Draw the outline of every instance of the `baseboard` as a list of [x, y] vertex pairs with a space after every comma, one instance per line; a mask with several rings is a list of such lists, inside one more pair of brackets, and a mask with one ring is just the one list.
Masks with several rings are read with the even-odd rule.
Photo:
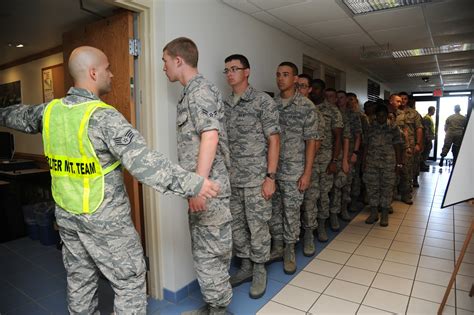
[[195, 280], [190, 283], [182, 288], [174, 292], [165, 288], [163, 289], [164, 299], [168, 301], [173, 303], [177, 303], [189, 296], [190, 293], [199, 288], [199, 285], [197, 280]]

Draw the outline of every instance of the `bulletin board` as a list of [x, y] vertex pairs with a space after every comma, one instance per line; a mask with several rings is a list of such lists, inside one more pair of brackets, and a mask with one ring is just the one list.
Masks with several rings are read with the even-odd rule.
[[64, 77], [64, 69], [63, 64], [58, 64], [50, 67], [42, 68], [41, 72], [42, 78], [43, 102], [48, 102], [55, 98], [60, 98], [65, 96]]

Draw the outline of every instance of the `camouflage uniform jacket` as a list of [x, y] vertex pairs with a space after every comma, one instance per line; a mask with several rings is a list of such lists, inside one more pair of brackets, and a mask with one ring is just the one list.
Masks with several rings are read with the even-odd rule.
[[265, 178], [267, 171], [267, 153], [268, 147], [267, 140], [271, 135], [280, 133], [279, 118], [278, 109], [273, 99], [266, 93], [258, 91], [249, 85], [236, 105], [234, 102], [234, 94], [232, 94], [224, 101], [225, 107], [225, 124], [229, 139], [229, 144], [231, 160], [231, 166], [229, 170], [231, 185], [234, 187], [256, 187], [261, 185]]
[[324, 132], [323, 136], [324, 140], [322, 141], [321, 146], [316, 158], [317, 161], [321, 161], [326, 160], [331, 158], [333, 145], [334, 145], [333, 129], [340, 128], [344, 128], [343, 119], [341, 112], [337, 108], [337, 107], [329, 103], [325, 100], [324, 102], [316, 106], [321, 114], [324, 121]]
[[408, 138], [410, 143], [410, 147], [414, 147], [417, 141], [416, 136], [416, 130], [419, 128], [423, 128], [423, 126], [421, 120], [422, 119], [420, 114], [414, 109], [409, 107], [408, 107], [404, 109], [405, 115], [405, 124], [407, 128], [408, 132]]
[[305, 141], [313, 139], [316, 140], [323, 140], [323, 136], [319, 134], [318, 129], [319, 121], [319, 117], [316, 113], [314, 104], [307, 98], [296, 92], [294, 96], [288, 101], [287, 105], [284, 105], [280, 96], [274, 97], [279, 111], [279, 121], [281, 129], [280, 152], [279, 165], [277, 175], [277, 179], [287, 181], [297, 181], [304, 172], [305, 160]]
[[[394, 112], [390, 112], [390, 107], [389, 109], [388, 120], [390, 124], [397, 126], [399, 128], [400, 136], [402, 140], [403, 148], [408, 149], [409, 145], [405, 140], [404, 132], [406, 127], [405, 118], [405, 112], [399, 109], [398, 109]], [[374, 121], [375, 123], [375, 118]]]
[[350, 140], [349, 153], [353, 152], [354, 150], [355, 142], [355, 138], [356, 134], [358, 134], [362, 137], [362, 128], [361, 121], [359, 113], [354, 111], [350, 109], [346, 109], [346, 111], [348, 115], [350, 127]]
[[464, 129], [466, 124], [466, 117], [458, 113], [455, 113], [447, 118], [446, 121], [445, 128], [446, 132], [451, 134], [454, 135], [462, 135]]
[[394, 145], [402, 143], [401, 135], [398, 127], [389, 121], [384, 124], [380, 124], [376, 121], [373, 121], [369, 126], [367, 133], [367, 139], [366, 143], [367, 147], [367, 154], [366, 159], [367, 167], [376, 167], [378, 168], [386, 166], [394, 167], [396, 162], [396, 155]]
[[209, 178], [218, 182], [221, 187], [219, 197], [230, 197], [230, 186], [228, 172], [230, 161], [227, 135], [224, 125], [224, 106], [221, 94], [215, 85], [206, 80], [201, 74], [197, 74], [187, 83], [182, 92], [180, 100], [177, 107], [177, 129], [178, 151], [178, 159], [181, 166], [185, 169], [192, 172], [196, 172], [200, 143], [201, 133], [212, 130], [217, 130], [219, 134], [219, 142], [215, 157], [210, 171]]
[[425, 138], [429, 141], [433, 140], [435, 136], [435, 129], [433, 120], [430, 115], [429, 116], [428, 114], [423, 117], [423, 121], [422, 122], [424, 130], [424, 134]]
[[[88, 132], [89, 137], [102, 167], [105, 168], [119, 160], [126, 169], [139, 181], [163, 193], [173, 193], [185, 197], [190, 197], [198, 193], [202, 185], [203, 180], [200, 176], [188, 172], [174, 164], [160, 153], [148, 149], [144, 139], [136, 129], [116, 110], [99, 108], [94, 112], [89, 121]], [[74, 215], [57, 207], [56, 218], [59, 225], [63, 227], [84, 232], [96, 231], [118, 231], [125, 225], [131, 225], [129, 200], [124, 185], [122, 168], [117, 168], [104, 177], [104, 199], [101, 205], [92, 215]], [[42, 132], [43, 113], [47, 103], [35, 106], [20, 105], [11, 106], [0, 110], [0, 125], [30, 133]], [[99, 99], [98, 97], [86, 90], [78, 88], [71, 88], [66, 97], [62, 99], [63, 103], [71, 105]]]

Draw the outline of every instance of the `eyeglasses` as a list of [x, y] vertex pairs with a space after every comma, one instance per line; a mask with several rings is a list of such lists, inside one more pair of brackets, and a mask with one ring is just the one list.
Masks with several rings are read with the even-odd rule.
[[305, 84], [296, 84], [297, 88], [301, 88], [305, 89], [311, 87], [309, 85]]
[[236, 66], [229, 68], [225, 68], [223, 72], [223, 74], [234, 73], [240, 70], [244, 70], [247, 68], [241, 67], [234, 67]]

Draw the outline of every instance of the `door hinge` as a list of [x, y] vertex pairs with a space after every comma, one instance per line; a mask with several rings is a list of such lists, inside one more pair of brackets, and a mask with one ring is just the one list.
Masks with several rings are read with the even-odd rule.
[[134, 39], [129, 39], [129, 54], [136, 57], [141, 55], [141, 41], [138, 39], [132, 38]]

